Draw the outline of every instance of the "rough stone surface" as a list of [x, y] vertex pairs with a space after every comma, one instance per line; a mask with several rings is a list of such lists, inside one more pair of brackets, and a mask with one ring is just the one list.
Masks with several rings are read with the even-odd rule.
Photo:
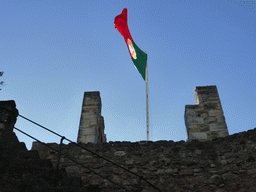
[[195, 94], [195, 99], [196, 105], [185, 105], [185, 122], [187, 133], [187, 137], [188, 135], [187, 141], [197, 140], [204, 141], [211, 140], [215, 138], [222, 137], [229, 135], [222, 108], [218, 93], [216, 86], [206, 86], [202, 87], [196, 87]]
[[[81, 144], [81, 146], [101, 155], [110, 160], [145, 178], [151, 183], [164, 192], [175, 191], [188, 191], [199, 192], [211, 191], [215, 192], [232, 191], [249, 191], [255, 189], [256, 185], [256, 128], [248, 131], [204, 142], [196, 140], [189, 142], [182, 141], [178, 142], [168, 141], [160, 141], [154, 142], [148, 141], [134, 142], [113, 142], [97, 144]], [[140, 182], [140, 178], [112, 164], [71, 143], [71, 144], [61, 146], [64, 154], [69, 155], [86, 166], [93, 169], [99, 173], [132, 191], [154, 191], [154, 189], [144, 181]], [[59, 167], [65, 168], [68, 176], [82, 178], [83, 187], [96, 186], [101, 190], [110, 191], [114, 188], [118, 192], [118, 187], [82, 167], [77, 165], [64, 157]], [[41, 159], [51, 159], [54, 168], [56, 166], [58, 154], [53, 154], [50, 149], [34, 141], [32, 150], [38, 150]], [[59, 146], [55, 143], [49, 143], [50, 146], [58, 150]]]
[[[14, 125], [16, 121], [18, 114], [18, 110], [16, 109], [16, 105], [14, 101], [0, 101], [0, 123], [1, 127], [0, 144], [0, 192], [58, 192], [85, 192], [92, 191], [92, 186], [87, 187], [83, 187], [81, 177], [68, 177], [66, 171], [63, 167], [58, 171], [54, 169], [52, 163], [50, 159], [40, 159], [38, 151], [28, 151], [24, 143], [19, 141], [16, 135], [13, 131]], [[95, 191], [102, 191], [99, 189], [95, 188], [94, 192]]]
[[101, 109], [102, 105], [101, 103], [100, 92], [96, 91], [98, 92], [85, 92], [84, 95], [82, 109], [79, 128], [78, 134], [77, 143], [81, 142], [82, 143], [90, 143], [88, 142], [95, 143], [99, 143], [106, 142], [106, 134], [104, 134], [104, 127], [105, 129], [104, 123], [104, 119], [101, 115]]
[[[35, 141], [32, 146], [32, 150], [28, 151], [24, 143], [19, 142], [15, 134], [12, 130], [18, 114], [14, 102], [0, 103], [1, 125], [2, 133], [0, 139], [0, 191], [3, 192], [78, 192], [98, 191], [107, 192], [111, 191], [116, 192], [125, 192], [124, 187], [127, 191], [146, 192], [152, 192], [156, 190], [141, 178], [145, 178], [150, 183], [159, 189], [163, 192], [175, 191], [186, 192], [243, 192], [256, 192], [256, 128], [248, 131], [224, 137], [216, 138], [209, 141], [203, 142], [196, 140], [189, 142], [181, 141], [177, 142], [169, 141], [160, 141], [154, 142], [148, 141], [134, 142], [85, 143], [80, 143], [82, 148], [73, 143], [67, 145], [63, 144], [62, 149], [62, 153], [69, 156], [85, 166], [85, 168], [75, 163], [66, 157], [61, 156], [60, 161], [60, 167], [57, 171], [57, 166], [59, 145], [55, 143], [46, 144], [56, 150], [57, 152]], [[91, 151], [116, 163], [136, 174], [141, 177], [138, 177], [97, 156], [89, 151]], [[101, 177], [89, 170], [90, 169], [104, 176]], [[118, 184], [118, 185], [111, 183], [108, 179]], [[2, 105], [7, 107], [8, 111]]]

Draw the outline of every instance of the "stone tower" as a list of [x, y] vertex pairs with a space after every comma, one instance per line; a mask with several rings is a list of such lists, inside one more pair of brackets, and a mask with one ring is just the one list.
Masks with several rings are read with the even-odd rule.
[[185, 105], [185, 122], [187, 133], [187, 141], [195, 140], [196, 139], [202, 141], [211, 140], [215, 138], [222, 137], [229, 135], [228, 130], [222, 108], [220, 100], [216, 86], [205, 86], [201, 87], [196, 87], [195, 94], [195, 101], [196, 105]]
[[100, 92], [96, 91], [98, 92], [85, 92], [84, 95], [81, 115], [79, 129], [78, 134], [77, 143], [81, 142], [82, 143], [89, 143], [87, 142], [95, 143], [99, 143], [106, 142], [106, 134], [104, 134], [104, 120], [102, 116], [101, 115], [101, 107], [102, 107], [101, 103]]

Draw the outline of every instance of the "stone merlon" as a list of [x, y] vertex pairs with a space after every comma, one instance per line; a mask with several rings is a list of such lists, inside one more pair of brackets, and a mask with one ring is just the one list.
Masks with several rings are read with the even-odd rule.
[[187, 133], [187, 140], [190, 141], [196, 139], [202, 141], [211, 140], [215, 138], [222, 137], [229, 135], [226, 123], [221, 104], [216, 86], [205, 86], [201, 87], [196, 87], [195, 92], [195, 101], [196, 105], [185, 105], [185, 122]]
[[102, 105], [101, 102], [100, 93], [101, 92], [98, 91], [94, 92], [86, 92], [85, 91], [83, 100], [81, 116], [80, 121], [77, 143], [81, 142], [82, 143], [89, 143], [87, 142], [95, 143], [99, 143], [106, 142], [106, 136], [104, 133], [104, 127], [105, 129], [104, 123], [104, 119], [101, 115], [101, 109]]

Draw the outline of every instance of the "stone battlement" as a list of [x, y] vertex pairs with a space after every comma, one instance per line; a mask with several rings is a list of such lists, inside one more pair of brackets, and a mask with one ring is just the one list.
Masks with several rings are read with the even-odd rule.
[[102, 105], [101, 103], [100, 92], [98, 91], [94, 92], [85, 92], [84, 95], [82, 109], [80, 121], [79, 130], [77, 139], [77, 143], [86, 143], [90, 142], [95, 143], [99, 143], [106, 142], [106, 134], [104, 134], [104, 127], [105, 129], [104, 123], [104, 119], [101, 115], [101, 111]]
[[[196, 140], [189, 142], [181, 141], [177, 142], [169, 141], [158, 141], [154, 142], [148, 141], [134, 142], [84, 143], [80, 142], [81, 148], [71, 143], [67, 145], [63, 144], [61, 151], [64, 154], [69, 156], [85, 166], [131, 191], [135, 191], [150, 192], [155, 190], [138, 177], [117, 167], [105, 160], [93, 154], [86, 150], [87, 149], [114, 162], [144, 178], [163, 192], [176, 191], [222, 192], [235, 191], [256, 191], [256, 128], [249, 131], [217, 138], [203, 142]], [[13, 130], [14, 125], [18, 114], [14, 101], [5, 101], [0, 103], [1, 130], [0, 145], [0, 182], [1, 180], [0, 190], [7, 191], [57, 191], [61, 192], [72, 191], [84, 192], [89, 191], [107, 192], [112, 191], [121, 192], [125, 191], [107, 180], [95, 174], [89, 170], [78, 165], [63, 156], [60, 159], [60, 170], [56, 170], [59, 156], [58, 151], [60, 146], [55, 143], [48, 143], [54, 150], [50, 149], [44, 145], [33, 141], [32, 151], [27, 151], [25, 144], [19, 142]], [[192, 112], [195, 117], [201, 117], [203, 113], [207, 113], [208, 117], [219, 117], [210, 113], [211, 110], [220, 110], [220, 102], [212, 97], [213, 101], [215, 102], [214, 107], [209, 107], [209, 111], [204, 104], [212, 104], [208, 102], [211, 98], [207, 92], [202, 93], [198, 89], [198, 99], [199, 103], [198, 107], [194, 106]], [[99, 114], [99, 102], [96, 102], [97, 109], [95, 114]], [[201, 112], [193, 110], [198, 110], [204, 108]], [[96, 101], [98, 97], [96, 93]], [[89, 109], [89, 113], [93, 111]]]
[[196, 139], [202, 141], [211, 140], [215, 138], [222, 137], [229, 135], [228, 130], [223, 112], [220, 100], [216, 86], [206, 86], [202, 87], [196, 87], [195, 92], [195, 101], [196, 105], [185, 105], [185, 122], [187, 133], [188, 141], [194, 140]]

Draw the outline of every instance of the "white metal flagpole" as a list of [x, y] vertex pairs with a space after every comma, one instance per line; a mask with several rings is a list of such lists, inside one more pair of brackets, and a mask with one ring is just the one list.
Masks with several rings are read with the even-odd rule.
[[[148, 98], [148, 64], [146, 64], [146, 78], [145, 76], [146, 84], [146, 106], [147, 120], [147, 141], [149, 141], [149, 113]], [[147, 55], [147, 52], [146, 53]]]

